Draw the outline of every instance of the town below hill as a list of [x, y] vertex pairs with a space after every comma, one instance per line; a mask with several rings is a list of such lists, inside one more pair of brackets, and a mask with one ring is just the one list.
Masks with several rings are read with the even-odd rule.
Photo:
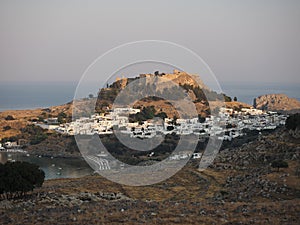
[[[72, 120], [74, 101], [65, 105], [33, 110], [0, 112], [1, 146], [3, 151], [17, 151], [21, 146], [26, 153], [58, 157], [81, 156], [73, 135], [80, 135], [87, 138], [100, 137], [103, 144], [114, 157], [125, 163], [141, 166], [153, 164], [169, 157], [169, 162], [190, 158], [185, 167], [172, 177], [159, 183], [142, 187], [133, 187], [114, 183], [96, 174], [76, 179], [62, 179], [46, 180], [42, 187], [37, 188], [24, 198], [0, 199], [0, 224], [30, 224], [34, 223], [55, 224], [153, 223], [204, 224], [299, 224], [300, 198], [300, 114], [286, 114], [265, 108], [256, 100], [256, 108], [236, 101], [228, 96], [207, 90], [214, 105], [210, 111], [200, 87], [194, 86], [193, 81], [186, 73], [175, 71], [173, 75], [167, 75], [179, 83], [189, 98], [197, 105], [196, 117], [178, 117], [168, 102], [155, 98], [145, 98], [132, 107], [113, 107], [113, 98], [132, 81], [121, 79], [106, 88], [99, 91], [100, 98], [89, 97], [76, 102], [77, 117]], [[139, 152], [126, 148], [118, 141], [113, 132], [114, 130], [135, 140], [151, 140], [161, 135], [165, 140], [154, 150]], [[214, 136], [223, 142], [219, 153], [206, 170], [198, 170], [208, 138]], [[198, 144], [193, 154], [182, 151], [170, 157], [181, 135], [198, 137]], [[111, 170], [114, 166], [106, 159], [107, 155], [101, 153], [87, 156], [88, 160], [95, 162], [100, 170]], [[96, 112], [88, 115], [87, 105], [96, 103]], [[157, 73], [149, 77], [166, 75]], [[219, 105], [221, 99], [225, 100], [225, 104]]]
[[[38, 152], [42, 149], [52, 155], [66, 155], [79, 154], [73, 134], [92, 135], [96, 134], [100, 135], [111, 134], [116, 130], [133, 138], [138, 138], [142, 139], [171, 134], [182, 135], [188, 135], [192, 134], [199, 135], [200, 139], [205, 139], [212, 135], [217, 135], [219, 139], [229, 141], [235, 138], [246, 136], [248, 130], [260, 131], [265, 130], [271, 130], [284, 125], [287, 115], [280, 108], [280, 112], [267, 110], [272, 109], [271, 103], [296, 102], [280, 95], [272, 95], [265, 97], [260, 97], [255, 100], [254, 107], [237, 101], [237, 97], [232, 98], [222, 93], [217, 93], [211, 90], [200, 80], [198, 76], [175, 70], [172, 74], [167, 74], [156, 72], [152, 74], [142, 74], [138, 77], [118, 79], [107, 87], [100, 89], [97, 98], [92, 96], [62, 105], [42, 109], [26, 110], [20, 110], [0, 112], [0, 130], [1, 148], [13, 149], [24, 147], [29, 151]], [[136, 95], [142, 93], [145, 89], [169, 96], [170, 100], [167, 101], [163, 99], [149, 96], [138, 101], [130, 108], [116, 107], [113, 103], [117, 95], [133, 82], [137, 82]], [[197, 117], [192, 117], [184, 114], [185, 117], [180, 117], [173, 106], [177, 101], [173, 95], [183, 90], [185, 94], [182, 98], [189, 98], [195, 106]], [[148, 84], [147, 85], [138, 82], [143, 79], [163, 80], [154, 85]], [[94, 114], [86, 112], [91, 104], [94, 108]], [[291, 113], [292, 106], [285, 108]], [[183, 108], [183, 113], [188, 112], [187, 108]], [[163, 79], [172, 80], [171, 84]], [[72, 119], [72, 113], [78, 117]], [[179, 87], [173, 87], [175, 83]]]

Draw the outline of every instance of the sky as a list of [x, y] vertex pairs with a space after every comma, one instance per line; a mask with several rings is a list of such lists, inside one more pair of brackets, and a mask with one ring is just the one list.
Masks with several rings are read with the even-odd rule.
[[[210, 67], [221, 84], [226, 83], [268, 82], [290, 84], [300, 84], [300, 0], [287, 0], [283, 1], [273, 0], [229, 0], [219, 1], [213, 0], [167, 1], [161, 0], [141, 1], [129, 0], [125, 1], [67, 0], [63, 1], [57, 0], [48, 1], [32, 0], [1, 0], [0, 5], [0, 82], [34, 82], [77, 82], [87, 68], [96, 58], [115, 47], [128, 42], [143, 40], [161, 40], [173, 42], [186, 47], [198, 54]], [[99, 79], [105, 80], [107, 75], [99, 73]]]

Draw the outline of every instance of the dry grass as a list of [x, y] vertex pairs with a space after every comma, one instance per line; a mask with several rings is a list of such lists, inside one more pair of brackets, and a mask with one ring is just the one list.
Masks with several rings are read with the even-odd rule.
[[[15, 136], [21, 134], [21, 133], [20, 129], [26, 127], [26, 125], [31, 124], [31, 119], [37, 119], [44, 111], [40, 108], [36, 108], [38, 109], [24, 110], [9, 110], [1, 112], [0, 113], [0, 140], [3, 138]], [[72, 109], [71, 104], [64, 104], [66, 105], [56, 106], [50, 107], [51, 111], [51, 113], [47, 113], [52, 115], [50, 116], [56, 117], [60, 112], [64, 112], [68, 115], [71, 115], [71, 111]], [[14, 120], [5, 120], [5, 118], [9, 115], [13, 116]], [[6, 126], [10, 126], [12, 128], [9, 130], [5, 131], [2, 129]]]
[[265, 178], [272, 181], [275, 181], [280, 184], [285, 184], [289, 187], [300, 191], [300, 176], [296, 174], [297, 167], [298, 168], [300, 168], [300, 162], [298, 161], [287, 161], [289, 165], [289, 167], [287, 168], [280, 168], [279, 172], [277, 172], [277, 169], [274, 169], [274, 172], [266, 175]]

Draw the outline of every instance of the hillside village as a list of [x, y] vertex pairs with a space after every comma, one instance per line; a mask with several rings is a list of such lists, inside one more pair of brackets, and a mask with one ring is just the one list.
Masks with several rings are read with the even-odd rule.
[[243, 129], [254, 130], [272, 130], [279, 126], [284, 125], [287, 117], [286, 115], [279, 115], [278, 113], [269, 111], [269, 112], [251, 108], [243, 108], [239, 111], [227, 108], [221, 108], [217, 116], [209, 116], [205, 118], [193, 118], [189, 119], [175, 118], [155, 118], [150, 120], [139, 122], [130, 122], [127, 115], [140, 113], [140, 109], [128, 108], [116, 108], [106, 113], [99, 114], [95, 114], [90, 117], [82, 117], [69, 123], [58, 124], [57, 118], [52, 118], [45, 121], [45, 123], [36, 123], [36, 125], [46, 129], [51, 129], [63, 134], [72, 135], [76, 135], [80, 134], [85, 135], [104, 134], [112, 134], [114, 130], [118, 130], [122, 133], [128, 134], [132, 137], [143, 138], [151, 138], [157, 135], [164, 135], [174, 133], [181, 135], [196, 134], [203, 138], [217, 135], [219, 139], [231, 141], [234, 138], [244, 135]]

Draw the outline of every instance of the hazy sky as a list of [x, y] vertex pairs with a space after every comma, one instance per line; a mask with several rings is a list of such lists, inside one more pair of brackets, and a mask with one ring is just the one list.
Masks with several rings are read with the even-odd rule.
[[146, 39], [156, 39], [174, 42], [191, 49], [203, 58], [211, 68], [220, 82], [244, 82], [253, 81], [293, 83], [300, 83], [300, 0], [294, 0], [256, 0], [242, 1], [238, 0], [208, 1], [154, 1], [118, 1], [114, 0], [104, 1], [72, 0], [68, 1], [54, 0], [49, 1], [33, 0], [1, 0], [0, 5], [0, 81], [78, 81], [86, 68], [93, 60], [110, 49], [123, 43]]

